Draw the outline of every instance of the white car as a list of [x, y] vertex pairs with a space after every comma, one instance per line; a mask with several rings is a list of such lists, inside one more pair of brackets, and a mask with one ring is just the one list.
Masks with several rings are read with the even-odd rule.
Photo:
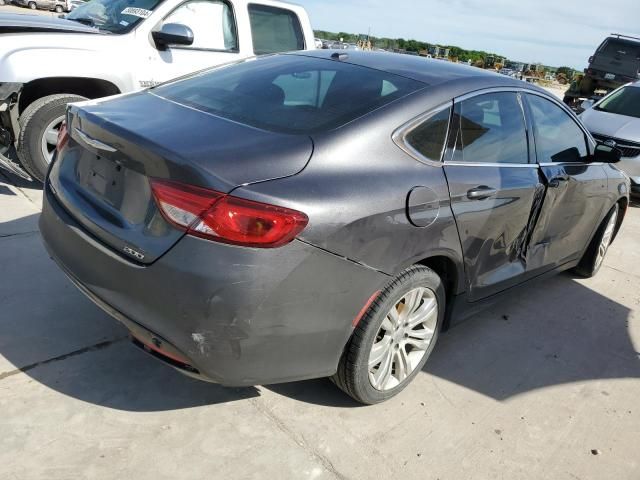
[[631, 190], [634, 195], [640, 195], [640, 82], [635, 82], [618, 88], [586, 110], [580, 115], [580, 119], [592, 134], [596, 140], [605, 143], [614, 144], [624, 153], [621, 161], [616, 165], [631, 178]]
[[[69, 103], [139, 90], [195, 71], [257, 55], [296, 50], [315, 49], [315, 39], [308, 16], [303, 7], [282, 2], [268, 0], [93, 0], [76, 8], [64, 19], [30, 15], [0, 14], [0, 165], [26, 178], [30, 176], [42, 181], [55, 151], [57, 133]], [[15, 151], [21, 165], [13, 161]]]

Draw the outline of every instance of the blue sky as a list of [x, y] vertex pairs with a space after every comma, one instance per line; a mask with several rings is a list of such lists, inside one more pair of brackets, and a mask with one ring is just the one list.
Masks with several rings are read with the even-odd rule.
[[580, 69], [586, 67], [588, 58], [604, 38], [611, 32], [640, 36], [640, 0], [511, 0], [400, 0], [393, 2], [381, 0], [293, 0], [305, 6], [309, 13], [313, 27], [322, 30], [366, 33], [370, 27], [374, 36], [422, 40], [431, 43], [457, 45], [464, 48], [492, 51], [520, 61], [558, 66], [566, 65]]

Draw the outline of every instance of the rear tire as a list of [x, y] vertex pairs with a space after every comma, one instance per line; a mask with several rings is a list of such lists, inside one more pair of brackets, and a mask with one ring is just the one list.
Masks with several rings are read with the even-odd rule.
[[601, 267], [609, 247], [615, 235], [619, 210], [617, 202], [602, 222], [577, 267], [574, 268], [574, 272], [581, 276], [588, 278], [595, 276]]
[[63, 8], [61, 7], [63, 6], [57, 5], [55, 7], [55, 12], [58, 13], [58, 14], [63, 13]]
[[43, 150], [47, 150], [49, 154], [55, 149], [55, 144], [51, 144], [54, 139], [55, 128], [65, 115], [67, 104], [84, 100], [85, 97], [69, 94], [57, 94], [44, 97], [33, 102], [23, 111], [19, 119], [20, 133], [17, 146], [18, 156], [23, 166], [32, 177], [43, 183], [50, 161], [49, 155], [45, 155]]
[[[444, 317], [445, 303], [445, 291], [442, 281], [436, 273], [424, 266], [413, 266], [403, 272], [390, 282], [371, 305], [358, 324], [341, 357], [337, 372], [331, 379], [337, 386], [357, 401], [366, 404], [375, 404], [391, 398], [401, 392], [423, 368], [435, 346]], [[380, 361], [376, 360], [379, 351], [381, 356]]]
[[38, 9], [37, 8], [37, 4], [34, 2], [29, 2], [28, 5], [29, 9], [34, 10]]

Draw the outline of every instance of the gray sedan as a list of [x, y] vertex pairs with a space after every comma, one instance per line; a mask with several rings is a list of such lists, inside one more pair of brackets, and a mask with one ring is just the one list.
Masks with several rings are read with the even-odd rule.
[[188, 375], [232, 387], [331, 376], [339, 387], [361, 403], [378, 403], [400, 392], [423, 369], [442, 331], [503, 294], [534, 279], [569, 269], [583, 276], [594, 276], [621, 224], [628, 205], [629, 179], [612, 165], [621, 158], [618, 150], [596, 143], [570, 109], [540, 89], [503, 76], [460, 65], [403, 55], [325, 50], [260, 58], [202, 72], [136, 94], [71, 105], [47, 180], [40, 229], [50, 254], [83, 293], [130, 329], [134, 345]]

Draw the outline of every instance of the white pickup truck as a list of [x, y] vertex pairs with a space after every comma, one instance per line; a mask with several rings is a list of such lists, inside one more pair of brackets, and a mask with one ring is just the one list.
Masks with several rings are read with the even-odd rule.
[[0, 165], [23, 177], [43, 180], [55, 150], [57, 134], [68, 103], [139, 90], [191, 72], [257, 55], [315, 48], [313, 32], [306, 11], [300, 6], [269, 0], [93, 0], [73, 10], [65, 19], [30, 15], [0, 14]]

